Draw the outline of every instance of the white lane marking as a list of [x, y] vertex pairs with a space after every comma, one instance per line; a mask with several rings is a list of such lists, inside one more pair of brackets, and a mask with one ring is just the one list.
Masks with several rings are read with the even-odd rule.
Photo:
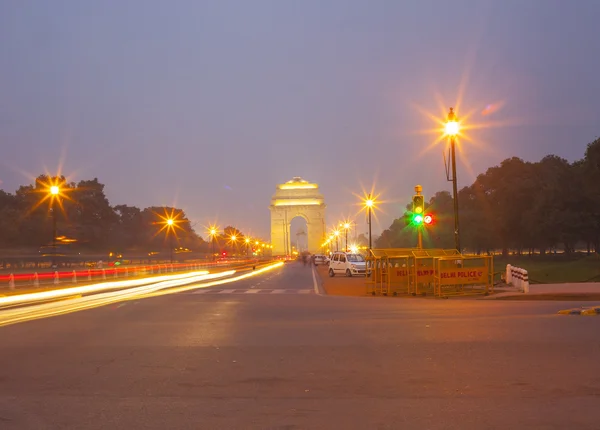
[[316, 274], [316, 270], [314, 266], [312, 266], [312, 271], [313, 283], [314, 293], [316, 294], [320, 294], [317, 281]]
[[283, 294], [291, 296], [302, 294], [314, 294], [314, 289], [304, 289], [300, 290], [288, 289], [256, 289], [252, 290], [248, 289], [226, 289], [219, 291], [212, 291], [209, 289], [205, 289], [201, 290], [197, 290], [188, 294], [206, 294], [210, 295], [225, 294], [259, 294], [263, 295], [274, 294]]

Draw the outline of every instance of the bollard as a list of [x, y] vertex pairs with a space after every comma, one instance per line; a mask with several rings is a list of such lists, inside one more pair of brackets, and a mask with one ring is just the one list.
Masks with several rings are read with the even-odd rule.
[[73, 271], [72, 276], [72, 281], [73, 283], [77, 283], [77, 276], [75, 271]]
[[57, 271], [55, 271], [54, 274], [54, 278], [53, 283], [54, 285], [58, 285], [60, 281], [59, 279], [59, 275]]
[[92, 270], [88, 269], [88, 275], [87, 277], [88, 281], [92, 281], [92, 278], [91, 271]]
[[39, 279], [38, 274], [36, 271], [34, 274], [33, 283], [34, 287], [39, 287]]
[[106, 271], [103, 267], [102, 272], [102, 279], [105, 280], [106, 280]]
[[11, 273], [9, 277], [9, 281], [8, 285], [11, 290], [13, 290], [15, 287], [14, 274]]
[[528, 274], [527, 270], [523, 270], [523, 281], [522, 279], [523, 285], [523, 292], [525, 293], [529, 293], [529, 283]]
[[512, 266], [509, 264], [507, 264], [506, 269], [506, 280], [505, 278], [506, 284], [511, 284], [512, 282]]

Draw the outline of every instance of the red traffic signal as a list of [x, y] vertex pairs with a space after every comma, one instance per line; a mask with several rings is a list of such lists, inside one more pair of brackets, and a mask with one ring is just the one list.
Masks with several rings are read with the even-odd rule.
[[429, 214], [427, 214], [423, 217], [423, 221], [425, 225], [431, 225], [433, 222], [433, 215]]

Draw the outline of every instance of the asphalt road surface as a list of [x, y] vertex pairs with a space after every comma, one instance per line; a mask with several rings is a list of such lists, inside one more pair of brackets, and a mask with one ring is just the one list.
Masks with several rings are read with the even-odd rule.
[[314, 294], [311, 269], [294, 263], [259, 276], [221, 287], [108, 305], [104, 307], [0, 328], [0, 429], [414, 429], [600, 429], [600, 317], [556, 316], [563, 303], [381, 298], [332, 297]]

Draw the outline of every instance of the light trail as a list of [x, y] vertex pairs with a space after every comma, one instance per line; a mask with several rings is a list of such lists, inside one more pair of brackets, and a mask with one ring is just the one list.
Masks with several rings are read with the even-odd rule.
[[236, 272], [233, 270], [214, 274], [206, 274], [171, 280], [167, 280], [153, 284], [134, 287], [116, 291], [106, 292], [63, 301], [46, 303], [16, 308], [0, 311], [0, 326], [42, 318], [60, 315], [106, 305], [117, 302], [139, 298], [147, 294], [163, 289], [172, 288], [194, 282], [232, 276]]
[[284, 265], [284, 262], [278, 262], [273, 264], [251, 272], [226, 279], [205, 283], [201, 284], [187, 285], [176, 288], [170, 289], [167, 291], [159, 291], [150, 293], [145, 297], [154, 297], [163, 295], [183, 292], [191, 290], [211, 287], [230, 283], [239, 281], [271, 270], [275, 269]]
[[100, 292], [110, 290], [128, 288], [157, 283], [172, 280], [186, 279], [191, 277], [207, 275], [209, 271], [198, 271], [181, 274], [162, 276], [120, 281], [104, 282], [90, 285], [40, 292], [9, 296], [0, 297], [0, 307], [9, 305], [30, 303], [35, 302], [56, 299], [81, 294], [87, 294]]
[[[88, 296], [72, 298], [74, 294], [73, 290], [86, 287], [70, 288], [68, 293], [44, 299], [58, 299], [62, 298], [65, 300], [0, 310], [0, 326], [8, 325], [38, 319], [61, 315], [94, 308], [118, 302], [159, 296], [178, 293], [195, 289], [205, 288], [234, 282], [249, 278], [283, 266], [284, 262], [277, 262], [266, 267], [233, 277], [237, 271], [233, 270], [212, 274], [204, 272], [195, 272], [194, 274], [159, 277], [168, 279], [148, 284], [148, 282], [156, 281], [157, 278], [145, 279], [147, 285], [134, 286], [116, 291], [101, 292]], [[144, 280], [114, 282], [109, 284], [122, 284], [122, 282], [139, 282]], [[12, 297], [5, 297], [1, 299], [9, 299]]]

